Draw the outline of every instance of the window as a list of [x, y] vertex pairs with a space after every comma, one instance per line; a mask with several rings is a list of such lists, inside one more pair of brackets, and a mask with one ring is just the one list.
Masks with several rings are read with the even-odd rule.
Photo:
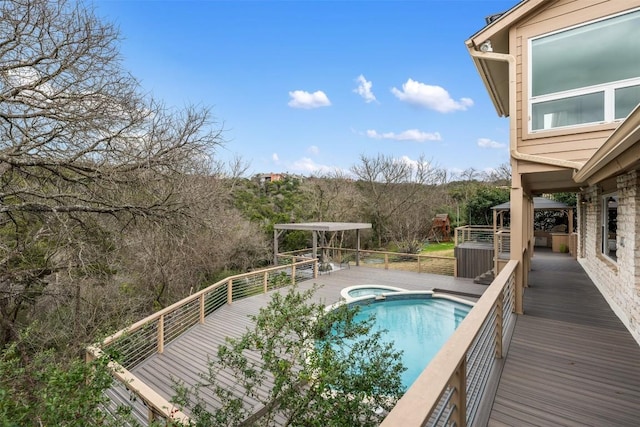
[[618, 199], [617, 194], [614, 193], [602, 196], [602, 253], [613, 260], [617, 260], [617, 219]]
[[530, 130], [535, 131], [562, 127], [613, 121], [625, 118], [640, 101], [640, 10], [639, 10], [530, 40], [530, 109], [531, 115]]

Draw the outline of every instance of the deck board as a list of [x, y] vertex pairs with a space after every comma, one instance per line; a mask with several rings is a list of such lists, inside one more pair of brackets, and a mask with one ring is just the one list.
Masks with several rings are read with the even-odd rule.
[[539, 250], [534, 257], [529, 282], [530, 286], [525, 292], [524, 315], [518, 317], [488, 424], [492, 427], [511, 426], [637, 426], [640, 418], [640, 347], [614, 313], [578, 263], [569, 256]]

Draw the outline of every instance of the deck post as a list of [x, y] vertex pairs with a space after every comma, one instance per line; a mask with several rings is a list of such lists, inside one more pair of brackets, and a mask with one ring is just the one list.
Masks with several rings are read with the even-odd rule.
[[227, 283], [227, 304], [231, 304], [232, 303], [233, 289], [233, 280], [231, 279], [229, 279]]
[[200, 313], [199, 314], [199, 323], [202, 324], [205, 322], [205, 295], [204, 293], [200, 295], [199, 300], [199, 304], [200, 308], [199, 309]]
[[313, 267], [313, 278], [316, 279], [318, 278], [318, 272], [319, 268], [318, 267], [318, 262], [317, 258], [314, 262]]
[[164, 350], [164, 315], [161, 315], [158, 320], [158, 326], [157, 347], [157, 353], [158, 353], [162, 354]]
[[524, 262], [524, 237], [527, 231], [524, 229], [525, 225], [524, 199], [525, 195], [520, 181], [520, 175], [515, 168], [512, 178], [512, 185], [510, 197], [511, 209], [511, 242], [510, 259], [518, 261], [516, 269], [515, 298], [515, 310], [516, 314], [523, 314], [523, 299], [524, 277], [526, 273]]
[[292, 264], [291, 273], [291, 285], [295, 285], [296, 281], [296, 277], [295, 276], [296, 272], [296, 268], [295, 264]]

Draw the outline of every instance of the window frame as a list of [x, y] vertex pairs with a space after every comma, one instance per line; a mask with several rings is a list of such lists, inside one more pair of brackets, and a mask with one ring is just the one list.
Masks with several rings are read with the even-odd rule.
[[[640, 8], [632, 9], [610, 15], [532, 37], [528, 38], [527, 42], [528, 56], [528, 83], [527, 104], [529, 113], [527, 129], [529, 134], [533, 135], [544, 132], [567, 129], [572, 129], [603, 124], [608, 124], [622, 121], [627, 117], [615, 118], [615, 92], [617, 89], [640, 85], [640, 76], [632, 78], [567, 90], [544, 95], [532, 96], [533, 90], [533, 65], [534, 59], [532, 55], [533, 42], [539, 39], [569, 31], [599, 22], [625, 15], [640, 12]], [[585, 95], [600, 93], [601, 91], [604, 95], [604, 116], [602, 121], [591, 122], [537, 129], [533, 129], [533, 113], [534, 105], [545, 102], [565, 99]]]
[[[618, 247], [617, 238], [617, 221], [619, 201], [619, 197], [617, 192], [609, 192], [611, 193], [602, 194], [600, 201], [601, 211], [601, 219], [600, 223], [601, 233], [601, 238], [600, 253], [613, 263], [617, 263], [617, 251]], [[616, 236], [614, 245], [611, 249], [609, 236], [610, 232], [609, 223], [610, 222], [609, 203], [610, 198], [615, 199], [616, 223], [616, 231], [615, 229]]]

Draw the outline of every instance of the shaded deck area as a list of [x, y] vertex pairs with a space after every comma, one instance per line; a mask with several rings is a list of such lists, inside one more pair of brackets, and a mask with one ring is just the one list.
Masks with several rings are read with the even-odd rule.
[[638, 426], [640, 421], [640, 347], [617, 317], [579, 264], [569, 256], [545, 251], [536, 251], [524, 300], [525, 316], [518, 316], [489, 421], [489, 426]]
[[[165, 346], [164, 353], [154, 355], [131, 370], [134, 374], [168, 400], [176, 394], [172, 378], [179, 379], [189, 386], [200, 382], [199, 374], [207, 371], [208, 360], [216, 358], [218, 346], [225, 342], [225, 337], [238, 337], [252, 326], [248, 315], [254, 314], [269, 301], [270, 293], [235, 301], [230, 305], [225, 305], [207, 317], [204, 324], [198, 324], [175, 340]], [[352, 267], [322, 275], [317, 278], [300, 283], [300, 289], [309, 288], [315, 283], [321, 286], [315, 297], [317, 301], [321, 301], [327, 305], [339, 301], [341, 289], [355, 285], [373, 284], [394, 286], [412, 290], [422, 290], [439, 289], [480, 296], [487, 286], [474, 284], [471, 279], [458, 279], [446, 276], [366, 267]], [[212, 394], [207, 396], [206, 391], [201, 391], [201, 397], [205, 399], [211, 410], [219, 406]], [[233, 378], [220, 376], [219, 380], [224, 381], [230, 386], [234, 384]], [[477, 298], [466, 296], [473, 300]]]

